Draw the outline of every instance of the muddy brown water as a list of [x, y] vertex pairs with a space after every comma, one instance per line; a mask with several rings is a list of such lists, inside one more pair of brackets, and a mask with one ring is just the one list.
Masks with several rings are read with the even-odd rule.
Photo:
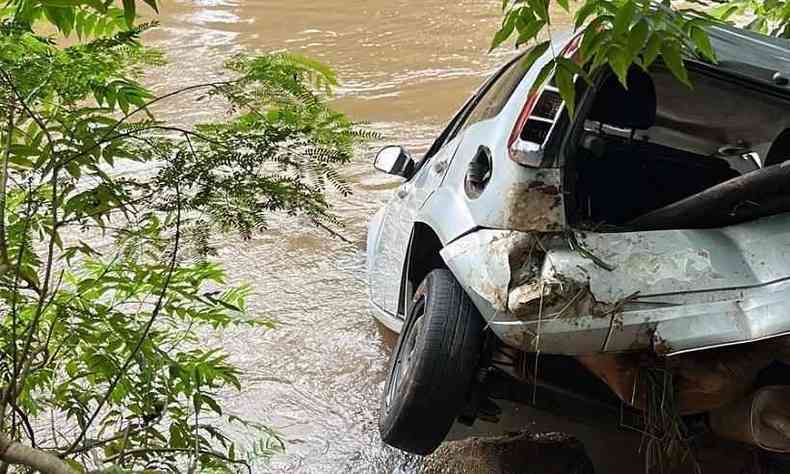
[[[342, 231], [352, 243], [346, 243], [296, 219], [273, 219], [272, 228], [249, 241], [227, 238], [220, 242], [220, 257], [234, 282], [248, 282], [254, 294], [249, 303], [251, 312], [279, 321], [277, 329], [269, 331], [242, 329], [207, 335], [210, 343], [223, 345], [245, 372], [242, 392], [228, 395], [227, 410], [277, 429], [287, 442], [287, 453], [276, 456], [265, 470], [280, 472], [332, 473], [337, 472], [412, 472], [414, 460], [381, 445], [377, 429], [378, 400], [392, 339], [374, 321], [368, 308], [365, 275], [365, 228], [368, 218], [387, 199], [399, 182], [374, 171], [370, 162], [378, 142], [366, 147], [344, 172], [355, 190], [351, 198], [335, 200], [335, 210], [347, 227]], [[403, 144], [416, 154], [422, 154], [460, 104], [512, 51], [486, 52], [501, 16], [498, 0], [443, 1], [363, 0], [286, 1], [282, 0], [198, 0], [164, 2], [159, 19], [162, 27], [148, 34], [147, 41], [165, 52], [170, 63], [151, 74], [146, 82], [160, 93], [222, 77], [222, 61], [237, 52], [288, 50], [311, 56], [333, 66], [342, 82], [334, 100], [336, 107], [383, 134], [383, 142]], [[221, 118], [221, 107], [184, 97], [172, 100], [159, 109], [160, 117], [186, 123]]]

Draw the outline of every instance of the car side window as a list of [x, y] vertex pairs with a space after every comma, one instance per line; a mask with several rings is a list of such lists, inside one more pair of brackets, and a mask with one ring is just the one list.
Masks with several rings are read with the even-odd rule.
[[473, 108], [455, 133], [459, 133], [474, 124], [494, 117], [500, 113], [527, 73], [528, 69], [524, 63], [526, 59], [526, 55], [520, 55], [503, 68], [493, 80], [485, 91], [483, 91]]
[[426, 153], [426, 154], [422, 161], [423, 162], [427, 161], [441, 149], [447, 142], [451, 140], [454, 135], [452, 135], [453, 131], [457, 129], [459, 123], [463, 121], [474, 103], [474, 96], [468, 100], [456, 114], [445, 128], [441, 134], [434, 142]]
[[461, 131], [474, 123], [497, 115], [502, 109], [510, 96], [523, 78], [528, 69], [516, 66], [522, 63], [525, 53], [515, 58], [495, 73], [474, 96], [469, 99], [451, 121], [439, 137], [432, 145], [419, 165], [420, 167], [426, 162]]

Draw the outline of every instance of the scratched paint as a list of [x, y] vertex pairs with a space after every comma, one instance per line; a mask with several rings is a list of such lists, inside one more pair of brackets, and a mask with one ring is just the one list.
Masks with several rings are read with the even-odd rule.
[[[784, 234], [774, 230], [790, 224], [790, 217], [717, 230], [669, 231], [610, 234], [579, 233], [573, 234], [480, 230], [451, 243], [442, 252], [443, 257], [496, 333], [507, 343], [526, 350], [535, 350], [538, 331], [542, 352], [572, 355], [640, 350], [654, 351], [662, 355], [673, 355], [723, 345], [739, 344], [790, 333], [790, 310], [783, 302], [790, 297], [790, 281], [770, 279], [777, 273], [790, 274], [790, 261], [786, 253], [773, 260], [773, 268], [766, 270], [758, 253], [760, 248], [776, 257], [775, 248], [784, 246]], [[748, 248], [746, 242], [759, 242], [766, 247], [750, 248], [750, 254], [735, 250]]]

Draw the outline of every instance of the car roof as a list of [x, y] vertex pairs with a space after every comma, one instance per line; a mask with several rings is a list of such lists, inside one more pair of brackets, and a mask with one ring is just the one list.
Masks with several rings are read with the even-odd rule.
[[777, 85], [774, 79], [774, 74], [779, 73], [785, 78], [790, 80], [790, 40], [767, 36], [747, 30], [725, 25], [708, 27], [708, 32], [719, 63], [714, 66], [722, 70], [752, 79]]

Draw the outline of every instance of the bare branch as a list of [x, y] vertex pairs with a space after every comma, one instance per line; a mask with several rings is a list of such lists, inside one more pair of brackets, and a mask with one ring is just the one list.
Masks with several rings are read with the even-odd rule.
[[74, 471], [62, 460], [53, 454], [48, 452], [26, 446], [7, 437], [0, 432], [0, 460], [11, 465], [21, 465], [26, 466], [36, 471], [46, 474], [74, 474]]

